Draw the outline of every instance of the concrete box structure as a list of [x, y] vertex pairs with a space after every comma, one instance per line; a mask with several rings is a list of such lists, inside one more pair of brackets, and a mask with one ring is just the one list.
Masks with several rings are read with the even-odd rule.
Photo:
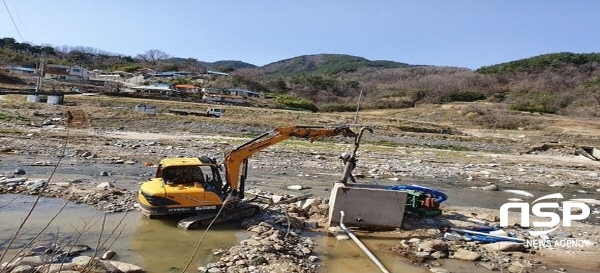
[[329, 226], [334, 226], [340, 223], [340, 210], [345, 212], [344, 223], [347, 226], [370, 227], [393, 228], [400, 228], [402, 224], [404, 214], [407, 201], [407, 193], [403, 191], [387, 190], [385, 188], [374, 186], [353, 184], [345, 186], [341, 183], [335, 183], [330, 195], [329, 206]]

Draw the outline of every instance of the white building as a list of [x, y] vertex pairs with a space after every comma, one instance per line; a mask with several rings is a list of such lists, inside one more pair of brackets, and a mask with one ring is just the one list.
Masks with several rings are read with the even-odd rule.
[[69, 66], [63, 65], [49, 64], [44, 67], [44, 79], [51, 79], [71, 81], [89, 80], [89, 72], [87, 69], [80, 66]]

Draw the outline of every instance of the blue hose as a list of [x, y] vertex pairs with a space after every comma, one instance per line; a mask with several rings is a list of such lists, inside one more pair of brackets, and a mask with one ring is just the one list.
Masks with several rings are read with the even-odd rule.
[[419, 191], [431, 194], [432, 196], [436, 197], [436, 199], [437, 203], [441, 203], [447, 200], [448, 199], [447, 195], [440, 191], [416, 185], [394, 185], [396, 186], [391, 186], [386, 189], [391, 190], [412, 190]]

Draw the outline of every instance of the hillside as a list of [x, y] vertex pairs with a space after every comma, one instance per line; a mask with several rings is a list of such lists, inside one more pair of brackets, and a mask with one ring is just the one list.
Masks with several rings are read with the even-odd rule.
[[382, 69], [397, 68], [406, 68], [412, 66], [408, 64], [389, 61], [371, 61], [365, 58], [347, 55], [335, 54], [320, 54], [316, 55], [306, 55], [279, 61], [257, 68], [271, 79], [282, 77], [292, 76], [300, 74], [325, 75], [335, 75], [344, 72], [354, 72], [360, 69], [367, 68], [378, 68]]
[[598, 116], [600, 103], [600, 54], [553, 53], [481, 68], [474, 71], [462, 68], [428, 66], [367, 60], [362, 58], [344, 55], [320, 55], [302, 56], [282, 61], [258, 68], [236, 70], [234, 74], [257, 80], [273, 92], [288, 93], [315, 101], [324, 110], [354, 110], [359, 92], [364, 91], [365, 108], [378, 109], [412, 107], [421, 103], [445, 103], [453, 101], [466, 101], [485, 100], [504, 103], [512, 110], [587, 116]]
[[426, 103], [442, 104], [455, 101], [466, 102], [482, 100], [499, 103], [511, 110], [594, 117], [600, 115], [600, 53], [551, 53], [480, 68], [474, 71], [467, 68], [418, 65], [382, 60], [369, 60], [362, 57], [339, 54], [304, 55], [276, 62], [260, 67], [240, 61], [233, 60], [212, 62], [205, 62], [190, 58], [171, 57], [159, 50], [151, 50], [133, 57], [108, 53], [97, 49], [76, 47], [68, 48], [43, 47], [20, 43], [11, 38], [2, 38], [0, 42], [0, 65], [17, 65], [34, 68], [41, 52], [45, 54], [48, 63], [84, 66], [93, 69], [134, 72], [142, 68], [151, 68], [161, 71], [186, 71], [199, 72], [214, 70], [229, 73], [230, 77], [212, 78], [197, 85], [201, 87], [244, 88], [260, 92], [275, 101], [254, 101], [258, 105], [269, 107], [279, 105], [316, 111], [354, 111], [360, 95], [362, 109], [390, 109], [407, 108]]

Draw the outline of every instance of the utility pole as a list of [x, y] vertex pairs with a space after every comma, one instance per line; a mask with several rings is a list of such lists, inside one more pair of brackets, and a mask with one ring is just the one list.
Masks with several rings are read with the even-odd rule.
[[39, 66], [39, 74], [37, 78], [36, 84], [35, 91], [36, 94], [41, 91], [43, 81], [44, 73], [45, 54], [43, 51], [41, 54]]
[[361, 99], [363, 92], [362, 88], [361, 91], [360, 91], [358, 100], [356, 112], [354, 122], [354, 124], [358, 124], [358, 119], [360, 107]]

